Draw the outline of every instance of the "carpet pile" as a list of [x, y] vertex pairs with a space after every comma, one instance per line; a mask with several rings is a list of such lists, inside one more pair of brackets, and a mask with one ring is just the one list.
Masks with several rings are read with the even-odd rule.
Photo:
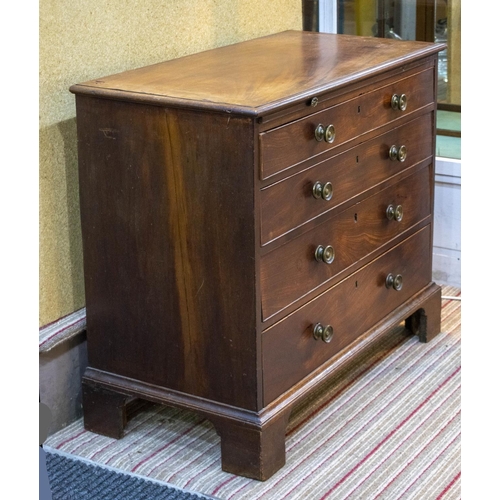
[[430, 343], [422, 344], [401, 325], [377, 345], [296, 408], [291, 416], [286, 439], [287, 464], [265, 483], [229, 474], [220, 470], [220, 440], [210, 422], [186, 411], [149, 404], [128, 422], [124, 438], [116, 440], [85, 431], [82, 419], [48, 438], [45, 445], [48, 452], [57, 452], [172, 485], [177, 488], [224, 500], [257, 499], [275, 500], [334, 499], [389, 499], [448, 500], [460, 498], [460, 427], [461, 314], [460, 289], [443, 286], [442, 315], [442, 332]]

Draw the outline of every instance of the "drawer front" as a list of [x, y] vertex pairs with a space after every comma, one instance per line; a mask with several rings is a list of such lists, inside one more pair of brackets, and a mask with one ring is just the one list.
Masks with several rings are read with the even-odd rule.
[[[373, 91], [362, 94], [355, 98], [282, 126], [260, 134], [261, 178], [265, 179], [310, 158], [325, 152], [370, 131], [382, 126], [413, 111], [433, 102], [434, 95], [433, 70], [427, 70], [410, 77], [399, 80]], [[324, 140], [318, 141], [315, 136], [315, 131], [319, 123], [326, 127], [333, 124], [335, 131], [334, 143], [329, 143]], [[407, 96], [407, 108], [403, 111], [391, 107], [391, 99], [394, 94]]]
[[[431, 281], [431, 231], [428, 225], [398, 245], [264, 332], [262, 344], [264, 405], [268, 404], [334, 355], [342, 350]], [[314, 326], [318, 323], [325, 326], [330, 325], [333, 329], [333, 337], [329, 343], [314, 338], [313, 332]], [[402, 289], [398, 291], [385, 285], [387, 274], [401, 275], [403, 280]]]
[[[429, 113], [409, 122], [405, 125], [390, 131], [304, 171], [285, 179], [266, 188], [261, 191], [261, 241], [263, 245], [341, 204], [432, 155], [434, 113]], [[315, 198], [312, 187], [318, 182], [323, 186], [330, 182], [332, 186], [331, 199]], [[389, 151], [392, 146], [399, 148], [406, 146], [407, 158], [402, 162], [390, 159]]]
[[[261, 262], [262, 315], [264, 321], [324, 283], [330, 280], [384, 244], [430, 215], [431, 211], [430, 188], [431, 167], [427, 166], [399, 182], [358, 203], [316, 227], [263, 256]], [[318, 246], [331, 246], [335, 252], [334, 260], [329, 264], [316, 259], [315, 254]], [[402, 208], [402, 218], [399, 222], [396, 217], [389, 219], [386, 212], [389, 206]]]

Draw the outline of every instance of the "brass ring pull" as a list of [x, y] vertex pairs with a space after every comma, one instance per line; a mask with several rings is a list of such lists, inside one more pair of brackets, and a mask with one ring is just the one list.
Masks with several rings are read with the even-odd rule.
[[316, 248], [315, 253], [315, 259], [319, 262], [323, 262], [327, 264], [331, 264], [334, 260], [335, 256], [335, 252], [332, 246], [328, 245], [329, 246], [324, 247], [320, 245]]
[[327, 182], [323, 184], [318, 181], [313, 184], [313, 197], [317, 199], [321, 198], [326, 201], [332, 200], [333, 191], [333, 187], [331, 182]]
[[403, 209], [402, 205], [397, 205], [395, 209], [394, 217], [397, 222], [401, 222], [401, 221], [403, 217]]
[[332, 340], [333, 336], [333, 329], [331, 325], [328, 325], [324, 326], [319, 323], [318, 323], [314, 326], [313, 331], [313, 336], [315, 340], [322, 340], [326, 343], [328, 343]]
[[386, 210], [386, 215], [387, 219], [392, 220], [394, 219], [395, 210], [393, 205], [389, 204]]
[[397, 291], [401, 290], [403, 286], [403, 280], [402, 276], [398, 274], [398, 275], [394, 276], [393, 274], [388, 274], [386, 278], [386, 282], [385, 283], [387, 288], [392, 288]]
[[325, 131], [325, 141], [328, 143], [333, 143], [335, 138], [335, 130], [334, 126], [330, 124], [331, 125], [328, 125]]
[[396, 110], [405, 111], [407, 107], [407, 102], [408, 100], [406, 95], [404, 94], [399, 95], [395, 94], [394, 94], [391, 99], [391, 107]]
[[386, 215], [389, 220], [395, 220], [398, 222], [402, 221], [403, 215], [403, 209], [402, 205], [397, 205], [395, 208], [392, 204], [388, 205], [388, 206], [386, 210]]
[[326, 128], [321, 124], [317, 124], [315, 131], [315, 138], [318, 142], [322, 142], [323, 140], [328, 143], [333, 143], [335, 138], [335, 130], [334, 126], [330, 124]]
[[325, 129], [323, 125], [322, 124], [318, 124], [315, 130], [315, 138], [318, 142], [322, 142], [324, 140], [325, 134]]
[[397, 161], [402, 162], [406, 161], [407, 153], [407, 149], [405, 145], [403, 145], [398, 148], [397, 146], [393, 145], [392, 145], [389, 150], [389, 158], [393, 161], [399, 160]]

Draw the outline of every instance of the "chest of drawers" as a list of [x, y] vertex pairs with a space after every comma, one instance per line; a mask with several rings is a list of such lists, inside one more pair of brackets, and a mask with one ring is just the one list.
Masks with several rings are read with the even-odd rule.
[[76, 99], [81, 213], [84, 260], [89, 364], [83, 379], [84, 422], [87, 429], [119, 439], [124, 430], [128, 401], [138, 398], [195, 411], [212, 421], [221, 438], [221, 461], [223, 470], [265, 481], [285, 463], [285, 429], [293, 407], [401, 321], [424, 342], [440, 332], [440, 287], [431, 281], [436, 90], [436, 56], [442, 45], [290, 31], [71, 86]]

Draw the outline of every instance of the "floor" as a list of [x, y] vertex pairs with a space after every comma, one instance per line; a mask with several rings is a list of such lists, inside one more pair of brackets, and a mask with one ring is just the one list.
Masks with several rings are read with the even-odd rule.
[[220, 438], [210, 423], [192, 412], [150, 404], [129, 419], [123, 439], [117, 440], [86, 431], [81, 419], [48, 438], [44, 445], [48, 452], [68, 454], [75, 458], [168, 484], [176, 488], [199, 493], [222, 500], [271, 500], [410, 499], [426, 499], [457, 500], [460, 496], [460, 431], [461, 289], [444, 286], [442, 305], [442, 332], [430, 343], [420, 343], [417, 336], [409, 336], [401, 325], [356, 359], [345, 369], [293, 410], [286, 436], [287, 462], [273, 477], [263, 483], [223, 472], [220, 463]]

